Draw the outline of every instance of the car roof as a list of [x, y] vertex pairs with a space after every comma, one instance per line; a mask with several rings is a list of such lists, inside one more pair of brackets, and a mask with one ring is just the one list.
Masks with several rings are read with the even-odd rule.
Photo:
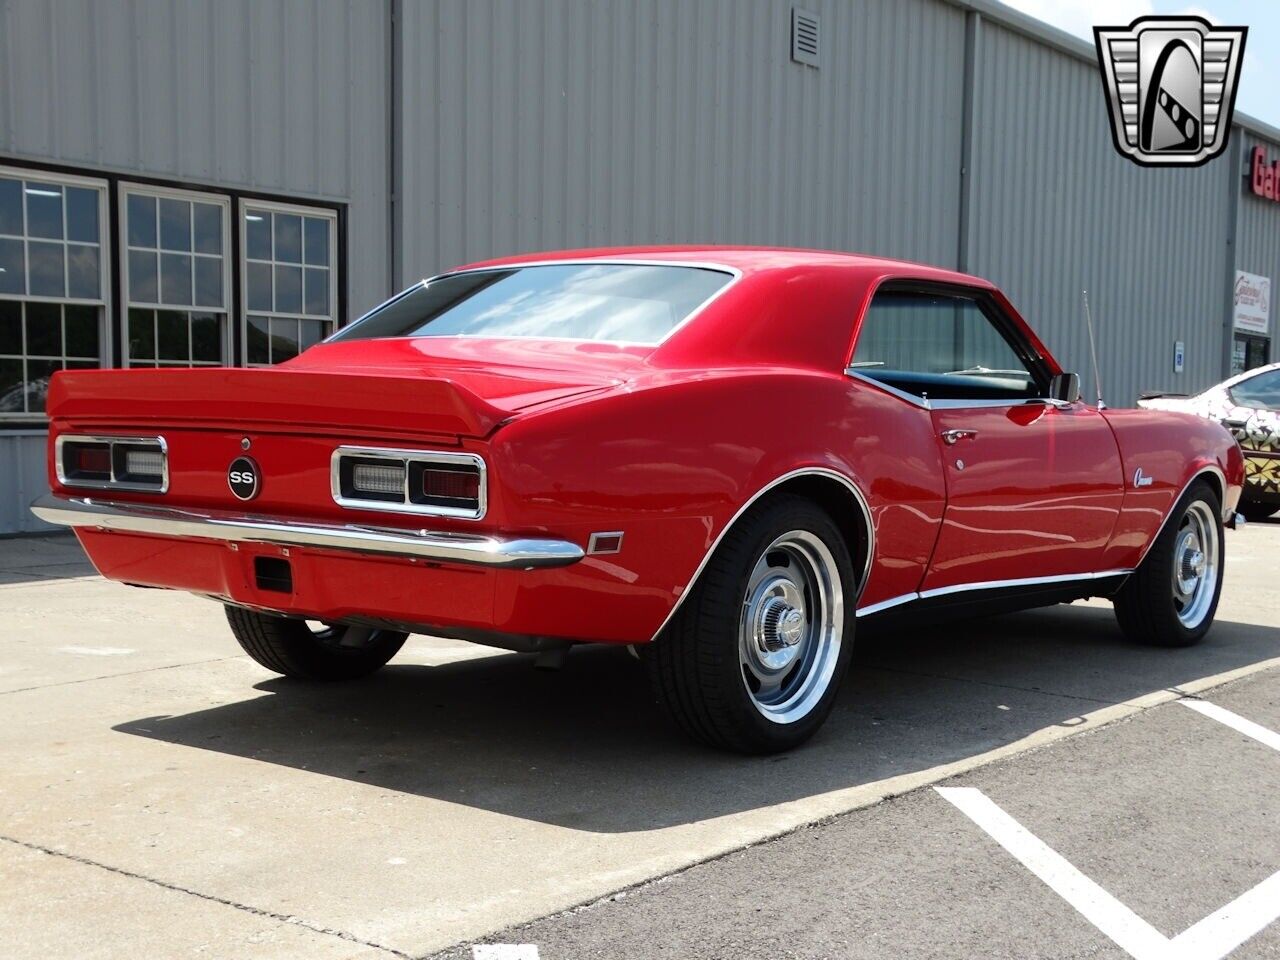
[[724, 266], [743, 275], [820, 267], [831, 267], [863, 273], [868, 280], [889, 276], [914, 278], [986, 288], [992, 285], [982, 278], [913, 261], [857, 253], [799, 248], [703, 245], [656, 245], [652, 246], [626, 246], [526, 253], [474, 262], [455, 268], [459, 271], [510, 265], [572, 261], [653, 261], [708, 266]]

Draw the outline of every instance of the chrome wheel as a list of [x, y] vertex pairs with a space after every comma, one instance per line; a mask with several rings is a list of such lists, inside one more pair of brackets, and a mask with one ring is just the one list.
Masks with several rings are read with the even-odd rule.
[[801, 720], [813, 710], [831, 684], [839, 658], [844, 622], [844, 601], [839, 569], [831, 552], [821, 539], [807, 530], [792, 530], [776, 538], [763, 552], [750, 572], [741, 611], [738, 643], [741, 674], [752, 703], [764, 717], [780, 725]]
[[1190, 505], [1180, 522], [1174, 543], [1172, 572], [1174, 601], [1179, 621], [1188, 628], [1195, 628], [1204, 620], [1213, 602], [1220, 570], [1220, 546], [1217, 523], [1208, 504], [1197, 500]]

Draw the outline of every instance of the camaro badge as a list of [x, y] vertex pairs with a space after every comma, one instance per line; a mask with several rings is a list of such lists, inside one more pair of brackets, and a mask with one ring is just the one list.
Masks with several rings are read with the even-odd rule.
[[1094, 33], [1110, 114], [1114, 144], [1120, 153], [1143, 166], [1197, 166], [1217, 156], [1224, 150], [1230, 129], [1247, 27], [1215, 27], [1199, 17], [1141, 16], [1128, 27], [1094, 27]]
[[231, 491], [238, 499], [246, 501], [254, 499], [260, 491], [260, 472], [256, 461], [249, 457], [242, 456], [233, 460], [228, 469], [228, 485]]

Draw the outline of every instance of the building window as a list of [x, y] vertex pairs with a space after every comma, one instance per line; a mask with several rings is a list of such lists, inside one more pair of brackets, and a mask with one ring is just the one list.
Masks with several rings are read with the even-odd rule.
[[104, 231], [107, 215], [105, 181], [0, 167], [0, 420], [27, 419], [43, 416], [49, 381], [54, 371], [71, 368], [101, 367], [107, 350], [106, 268], [108, 259]]
[[230, 326], [228, 322], [231, 280], [228, 268], [230, 198], [219, 195], [124, 184], [121, 188], [121, 232], [125, 255], [122, 297], [127, 309], [125, 329], [125, 365], [135, 367], [177, 367], [226, 365], [230, 358]]
[[334, 253], [336, 249], [336, 212], [321, 209], [263, 202], [242, 203], [241, 227], [244, 264], [241, 295], [244, 326], [245, 363], [252, 366], [278, 363], [291, 358], [334, 332], [337, 316], [337, 292]]

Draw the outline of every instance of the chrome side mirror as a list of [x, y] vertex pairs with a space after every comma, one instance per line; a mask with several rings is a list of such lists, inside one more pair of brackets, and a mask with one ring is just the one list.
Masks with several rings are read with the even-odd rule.
[[1072, 405], [1080, 400], [1081, 392], [1080, 376], [1076, 373], [1060, 373], [1052, 377], [1049, 388], [1049, 399]]

